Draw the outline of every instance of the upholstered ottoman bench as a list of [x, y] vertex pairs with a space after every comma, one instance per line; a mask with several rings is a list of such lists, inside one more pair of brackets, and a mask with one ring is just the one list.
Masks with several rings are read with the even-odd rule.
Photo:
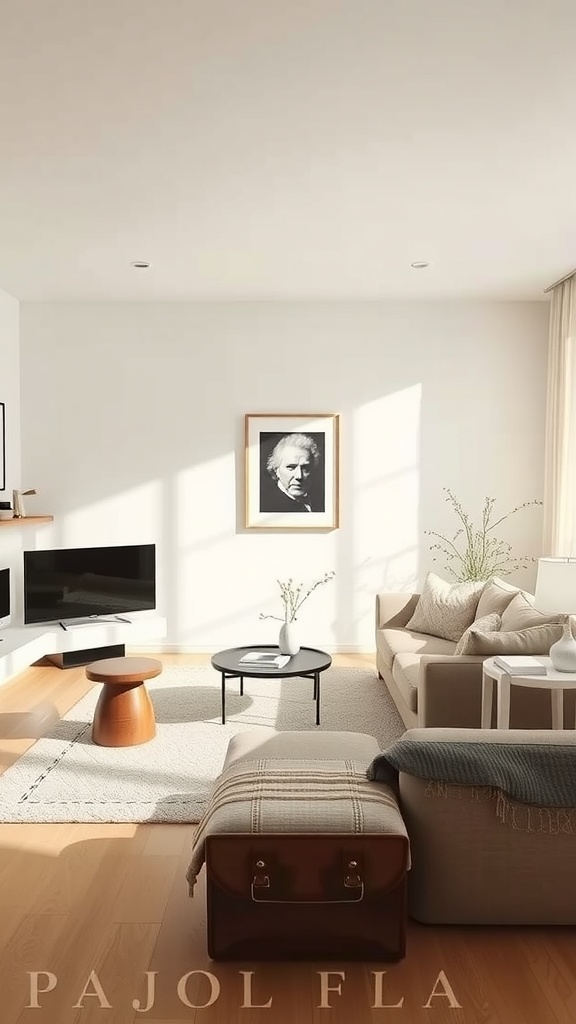
[[192, 896], [197, 874], [205, 861], [207, 876], [207, 939], [209, 955], [215, 960], [254, 959], [322, 959], [399, 960], [405, 955], [406, 875], [409, 864], [409, 841], [393, 788], [367, 780], [366, 769], [380, 749], [376, 738], [353, 732], [280, 732], [261, 730], [232, 737], [221, 774], [216, 781], [207, 810], [197, 829], [187, 876]]

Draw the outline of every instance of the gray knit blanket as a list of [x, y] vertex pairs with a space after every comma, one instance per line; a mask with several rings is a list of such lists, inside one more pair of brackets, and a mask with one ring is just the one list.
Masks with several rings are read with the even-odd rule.
[[462, 742], [405, 738], [401, 737], [373, 759], [367, 771], [367, 779], [396, 785], [399, 771], [426, 780], [452, 785], [472, 787], [486, 787], [501, 791], [517, 803], [554, 808], [576, 808], [576, 748], [574, 744]]

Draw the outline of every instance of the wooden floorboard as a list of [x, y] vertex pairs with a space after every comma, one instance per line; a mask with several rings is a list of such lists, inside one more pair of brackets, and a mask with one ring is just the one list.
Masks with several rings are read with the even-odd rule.
[[[194, 825], [0, 824], [0, 1024], [129, 1024], [141, 1020], [153, 1024], [327, 1024], [435, 1024], [573, 1024], [576, 1020], [576, 930], [571, 928], [484, 928], [438, 927], [409, 922], [406, 958], [398, 964], [360, 963], [213, 963], [206, 954], [204, 876], [200, 877], [194, 899], [189, 899], [185, 877]], [[82, 668], [61, 670], [52, 665], [35, 666], [0, 689], [0, 772], [16, 760], [41, 732], [43, 723], [66, 712], [90, 687]], [[53, 990], [38, 994], [39, 1008], [31, 1004], [30, 972], [40, 972], [39, 987], [53, 982]], [[165, 664], [208, 664], [208, 656], [160, 655]], [[336, 656], [336, 665], [374, 665], [371, 656]], [[342, 990], [327, 992], [327, 1006], [321, 1007], [322, 972], [328, 972], [327, 983]], [[154, 972], [154, 1004], [146, 1010], [150, 972]], [[245, 1005], [249, 971], [253, 1006]], [[215, 992], [218, 996], [210, 1006], [203, 1006]]]

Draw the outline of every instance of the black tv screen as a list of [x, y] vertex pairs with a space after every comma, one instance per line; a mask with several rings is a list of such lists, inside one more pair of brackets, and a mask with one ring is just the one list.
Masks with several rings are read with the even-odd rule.
[[24, 551], [24, 623], [34, 623], [125, 614], [155, 608], [155, 544]]
[[9, 568], [0, 569], [0, 627], [6, 626], [10, 623], [11, 617], [10, 584], [10, 572]]

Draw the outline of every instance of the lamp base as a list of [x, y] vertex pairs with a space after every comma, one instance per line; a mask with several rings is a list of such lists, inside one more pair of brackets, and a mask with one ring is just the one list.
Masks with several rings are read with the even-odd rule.
[[568, 615], [564, 624], [564, 630], [563, 635], [556, 643], [551, 646], [549, 653], [553, 667], [556, 671], [576, 674], [576, 642], [571, 631], [570, 618]]

